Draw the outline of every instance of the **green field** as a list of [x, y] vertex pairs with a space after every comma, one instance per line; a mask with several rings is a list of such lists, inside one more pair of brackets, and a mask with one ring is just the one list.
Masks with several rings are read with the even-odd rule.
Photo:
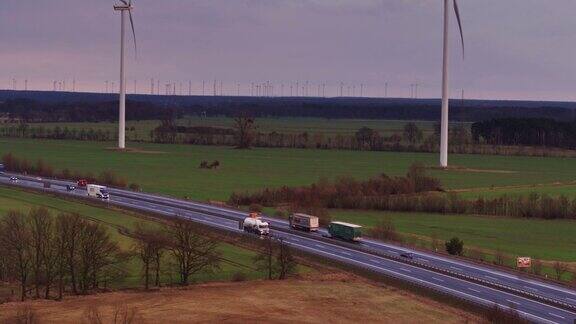
[[[27, 211], [35, 207], [45, 207], [55, 215], [61, 212], [73, 212], [101, 223], [106, 226], [112, 238], [117, 241], [123, 250], [128, 251], [132, 248], [134, 242], [131, 238], [120, 234], [115, 226], [116, 225], [131, 229], [139, 222], [155, 223], [138, 218], [136, 214], [92, 206], [81, 203], [54, 197], [36, 194], [0, 186], [0, 217], [10, 210]], [[262, 273], [253, 270], [252, 258], [255, 256], [255, 252], [229, 244], [221, 243], [219, 249], [224, 260], [221, 264], [221, 269], [211, 274], [204, 273], [196, 275], [192, 278], [197, 282], [230, 280], [235, 272], [244, 272], [249, 279], [256, 279], [265, 277]], [[117, 288], [135, 287], [141, 286], [140, 263], [137, 259], [133, 259], [127, 264], [129, 276], [122, 282], [114, 284]], [[165, 275], [164, 281], [176, 281], [176, 276], [172, 277]], [[307, 268], [302, 267], [299, 271], [308, 271]], [[235, 265], [227, 261], [239, 264]]]
[[[136, 148], [141, 151], [126, 153], [121, 153], [109, 150], [116, 143], [103, 143], [72, 141], [28, 140], [2, 139], [0, 143], [0, 154], [11, 152], [17, 156], [35, 160], [41, 158], [59, 169], [67, 168], [97, 173], [106, 169], [113, 170], [131, 182], [139, 183], [144, 190], [182, 197], [186, 196], [200, 200], [226, 200], [233, 191], [248, 191], [268, 187], [307, 185], [323, 177], [332, 178], [340, 176], [352, 176], [359, 179], [365, 179], [378, 174], [400, 175], [405, 173], [410, 164], [417, 161], [435, 167], [438, 158], [436, 154], [298, 149], [275, 149], [259, 148], [248, 150], [238, 150], [226, 147], [129, 143], [129, 147]], [[430, 170], [431, 174], [441, 179], [446, 188], [451, 189], [500, 187], [498, 186], [547, 184], [557, 182], [572, 182], [576, 179], [575, 159], [504, 156], [450, 155], [451, 164], [469, 168], [456, 170]], [[218, 170], [207, 170], [197, 168], [202, 160], [219, 160], [222, 167]]]
[[[281, 118], [257, 118], [258, 131], [265, 133], [274, 132], [290, 134], [309, 132], [310, 134], [317, 133], [321, 133], [327, 136], [338, 135], [352, 135], [359, 129], [363, 127], [368, 127], [378, 131], [382, 136], [389, 136], [395, 133], [402, 135], [404, 125], [410, 121], [382, 120], [334, 119], [314, 118], [294, 118], [285, 117]], [[98, 123], [32, 123], [28, 126], [35, 127], [43, 127], [50, 128], [58, 126], [62, 128], [67, 127], [70, 129], [89, 129], [116, 132], [118, 125], [115, 123], [102, 122]], [[232, 118], [220, 117], [211, 117], [205, 118], [186, 116], [185, 118], [177, 120], [177, 124], [183, 126], [206, 126], [232, 128], [234, 122]], [[127, 121], [127, 137], [133, 140], [149, 140], [150, 131], [160, 124], [160, 120], [152, 120], [148, 121]], [[431, 134], [434, 130], [434, 122], [426, 121], [413, 121], [423, 131], [425, 135]]]
[[355, 223], [369, 228], [376, 225], [383, 217], [390, 217], [398, 232], [429, 238], [434, 236], [442, 242], [456, 236], [463, 240], [466, 246], [494, 252], [499, 250], [507, 254], [517, 256], [530, 256], [537, 259], [576, 262], [576, 236], [576, 222], [567, 220], [544, 220], [462, 215], [448, 215], [421, 213], [409, 213], [335, 210], [331, 212], [333, 219]]

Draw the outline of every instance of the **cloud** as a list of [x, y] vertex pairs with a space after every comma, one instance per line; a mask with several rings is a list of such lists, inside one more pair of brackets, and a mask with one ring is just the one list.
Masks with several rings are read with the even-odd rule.
[[[329, 83], [332, 95], [340, 81], [349, 84], [367, 84], [371, 95], [381, 94], [384, 82], [389, 82], [391, 94], [406, 97], [411, 83], [420, 83], [420, 94], [430, 97], [438, 97], [440, 80], [442, 10], [441, 1], [430, 0], [135, 0], [135, 17], [140, 50], [138, 62], [129, 58], [129, 79], [137, 79], [144, 85], [150, 78], [178, 81], [193, 80], [197, 91], [202, 80], [220, 79], [231, 87], [240, 81], [245, 89], [250, 82], [270, 80], [278, 84], [307, 80], [318, 83]], [[554, 6], [543, 0], [486, 0], [482, 1], [460, 0], [468, 52], [465, 62], [458, 57], [459, 41], [453, 20], [451, 42], [453, 92], [464, 87], [470, 96], [518, 97], [536, 99], [576, 99], [571, 85], [576, 83], [576, 23], [570, 13], [576, 11], [576, 3], [569, 0], [554, 0]], [[100, 88], [104, 81], [117, 79], [119, 16], [112, 9], [113, 1], [93, 0], [74, 1], [69, 0], [31, 1], [1, 0], [0, 5], [0, 38], [4, 45], [0, 53], [0, 74], [8, 78], [30, 79], [33, 86], [50, 89], [52, 80], [76, 77], [85, 88]]]

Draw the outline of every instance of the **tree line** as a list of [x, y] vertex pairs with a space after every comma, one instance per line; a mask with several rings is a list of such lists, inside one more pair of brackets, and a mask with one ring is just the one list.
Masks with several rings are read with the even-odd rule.
[[359, 181], [345, 176], [332, 181], [323, 179], [309, 186], [293, 187], [266, 188], [253, 192], [234, 192], [229, 199], [229, 204], [236, 206], [260, 205], [268, 207], [274, 207], [287, 205], [298, 211], [311, 210], [322, 211], [326, 209], [345, 209], [435, 213], [448, 214], [469, 214], [529, 218], [554, 219], [576, 219], [576, 198], [570, 199], [565, 196], [551, 196], [546, 194], [532, 193], [525, 195], [504, 195], [492, 198], [465, 199], [455, 193], [444, 193], [439, 179], [427, 176], [422, 165], [412, 165], [405, 177], [390, 177], [383, 175], [364, 181]]
[[[126, 128], [128, 140], [152, 143], [228, 146], [243, 148], [254, 147], [279, 148], [330, 149], [363, 151], [438, 152], [440, 126], [436, 124], [431, 134], [426, 134], [413, 122], [406, 123], [402, 131], [386, 136], [382, 135], [376, 130], [366, 127], [359, 128], [354, 134], [342, 134], [330, 135], [320, 132], [311, 133], [307, 132], [296, 133], [260, 132], [254, 118], [249, 116], [235, 117], [233, 128], [201, 126], [179, 126], [173, 114], [169, 114], [146, 136], [132, 137], [135, 127]], [[476, 123], [470, 128], [462, 124], [453, 125], [449, 130], [450, 152], [464, 154], [520, 155], [526, 156], [553, 156], [574, 157], [576, 153], [570, 150], [573, 140], [565, 133], [555, 130], [537, 133], [531, 137], [522, 132], [508, 134], [504, 140], [502, 129], [507, 129], [505, 124], [497, 127], [486, 126], [482, 123]], [[0, 137], [92, 141], [108, 142], [116, 140], [118, 134], [109, 130], [86, 128], [71, 128], [58, 126], [31, 126], [25, 123], [9, 123], [0, 127]], [[528, 128], [525, 133], [533, 132]]]
[[[104, 121], [113, 122], [118, 120], [118, 101], [88, 102], [64, 102], [52, 103], [26, 99], [10, 99], [0, 103], [0, 115], [6, 115], [8, 118], [16, 121], [28, 123], [33, 122], [102, 122]], [[168, 114], [174, 114], [181, 117], [183, 113], [181, 109], [173, 108], [164, 108], [152, 103], [127, 100], [126, 120], [151, 120], [162, 119]]]
[[10, 152], [2, 155], [2, 162], [6, 171], [25, 174], [26, 175], [34, 175], [47, 178], [70, 179], [78, 180], [83, 179], [91, 183], [98, 183], [103, 185], [107, 185], [120, 188], [124, 188], [128, 187], [134, 190], [140, 190], [140, 185], [133, 183], [128, 184], [127, 180], [119, 176], [114, 172], [109, 170], [105, 170], [96, 175], [91, 172], [72, 171], [68, 169], [62, 169], [61, 171], [57, 171], [52, 165], [42, 159], [39, 159], [34, 162], [24, 158], [19, 158]]
[[472, 135], [476, 143], [486, 143], [492, 145], [515, 145], [554, 147], [572, 149], [576, 149], [576, 121], [558, 121], [551, 119], [540, 118], [536, 119], [522, 118], [506, 118], [504, 119], [494, 119], [487, 121], [477, 122], [472, 125]]
[[[163, 276], [175, 274], [179, 285], [190, 285], [195, 274], [219, 271], [223, 260], [217, 239], [207, 231], [188, 221], [176, 218], [161, 225], [138, 223], [133, 230], [123, 229], [123, 234], [132, 238], [132, 249], [123, 251], [117, 242], [112, 239], [104, 225], [89, 220], [75, 213], [62, 213], [54, 215], [44, 208], [35, 208], [26, 213], [10, 210], [0, 221], [0, 282], [19, 283], [20, 300], [31, 298], [60, 299], [67, 294], [82, 295], [105, 289], [131, 275], [128, 264], [136, 258], [141, 265], [141, 273], [144, 289], [165, 284]], [[252, 260], [256, 271], [261, 271], [270, 279], [285, 279], [296, 272], [296, 261], [289, 246], [282, 241], [269, 239], [257, 243], [255, 247], [257, 253]], [[238, 281], [244, 278], [236, 277]]]

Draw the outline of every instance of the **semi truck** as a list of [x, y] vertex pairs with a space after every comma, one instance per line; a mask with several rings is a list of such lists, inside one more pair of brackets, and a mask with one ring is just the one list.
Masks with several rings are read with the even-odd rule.
[[328, 231], [331, 237], [347, 241], [356, 242], [360, 241], [362, 235], [361, 231], [362, 227], [358, 225], [342, 222], [335, 221], [330, 223], [328, 227]]
[[319, 226], [319, 218], [315, 216], [299, 213], [294, 213], [289, 216], [289, 221], [291, 228], [305, 231], [310, 232], [314, 232], [318, 230]]
[[269, 235], [269, 226], [268, 222], [263, 221], [258, 213], [251, 213], [241, 224], [242, 228], [245, 232], [252, 233], [262, 236]]
[[107, 187], [98, 185], [90, 184], [89, 184], [85, 187], [87, 187], [87, 192], [89, 197], [93, 197], [105, 200], [109, 200], [109, 193]]

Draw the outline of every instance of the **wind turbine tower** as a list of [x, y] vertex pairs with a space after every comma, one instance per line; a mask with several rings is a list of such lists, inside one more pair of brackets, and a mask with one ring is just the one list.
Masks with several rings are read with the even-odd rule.
[[465, 53], [464, 44], [464, 39], [459, 9], [457, 0], [444, 0], [444, 15], [443, 38], [443, 55], [442, 90], [441, 130], [440, 151], [440, 167], [444, 168], [448, 168], [448, 144], [449, 122], [449, 20], [451, 3], [453, 4], [453, 8], [457, 19], [459, 29], [462, 43], [462, 50], [463, 58]]
[[133, 8], [131, 0], [120, 0], [121, 4], [114, 5], [114, 10], [120, 12], [121, 16], [121, 29], [120, 64], [119, 103], [119, 123], [118, 146], [119, 149], [125, 149], [125, 114], [126, 94], [125, 63], [124, 65], [125, 57], [125, 27], [126, 13], [128, 13], [133, 35], [134, 39], [135, 50], [136, 52], [136, 38], [133, 20], [131, 12]]

